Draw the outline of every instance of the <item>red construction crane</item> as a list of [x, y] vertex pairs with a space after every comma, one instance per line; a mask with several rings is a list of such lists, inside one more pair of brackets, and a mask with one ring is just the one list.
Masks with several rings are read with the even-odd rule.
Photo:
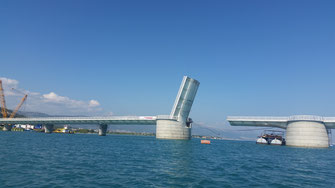
[[2, 80], [0, 80], [0, 92], [1, 108], [1, 112], [3, 116], [3, 118], [7, 118], [7, 115], [6, 106], [4, 92], [2, 84]]
[[13, 118], [16, 114], [20, 108], [27, 98], [28, 95], [26, 93], [23, 98], [22, 98], [20, 102], [15, 109], [11, 114], [9, 118]]
[[[0, 94], [1, 108], [1, 112], [3, 116], [3, 118], [7, 118], [8, 114], [7, 114], [5, 98], [4, 94], [4, 90], [2, 84], [2, 80], [0, 80]], [[24, 94], [24, 96], [21, 100], [19, 104], [17, 105], [15, 109], [11, 114], [9, 118], [13, 118], [16, 114], [27, 98], [28, 95], [26, 94]], [[21, 93], [23, 93], [13, 88], [11, 89], [14, 90], [15, 90]]]

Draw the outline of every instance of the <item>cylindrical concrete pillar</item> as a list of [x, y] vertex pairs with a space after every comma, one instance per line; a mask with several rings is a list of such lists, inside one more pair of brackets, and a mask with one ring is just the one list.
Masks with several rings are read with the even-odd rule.
[[307, 147], [329, 147], [327, 130], [326, 129], [325, 125], [321, 122], [311, 121], [291, 121], [293, 122], [288, 122], [288, 125], [286, 131], [286, 146]]
[[4, 125], [3, 130], [4, 131], [11, 131], [12, 127], [12, 125]]
[[100, 124], [99, 127], [99, 134], [98, 132], [99, 136], [106, 136], [106, 134], [108, 126], [107, 124]]
[[157, 120], [156, 131], [156, 138], [159, 139], [172, 139], [187, 140], [191, 139], [191, 131], [192, 127], [191, 126], [187, 126], [186, 123], [179, 122], [175, 120], [163, 119], [161, 120]]
[[45, 133], [49, 134], [52, 133], [54, 125], [50, 124], [46, 124], [45, 126], [44, 124]]

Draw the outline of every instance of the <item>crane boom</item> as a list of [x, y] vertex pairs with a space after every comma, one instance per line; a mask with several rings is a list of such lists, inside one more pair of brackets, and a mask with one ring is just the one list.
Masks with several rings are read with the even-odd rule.
[[27, 98], [28, 95], [26, 93], [23, 98], [22, 98], [20, 102], [15, 109], [11, 114], [9, 118], [13, 118], [16, 114], [20, 108]]
[[0, 92], [1, 108], [1, 112], [3, 116], [3, 118], [7, 118], [7, 115], [6, 106], [4, 92], [2, 84], [2, 80], [0, 80]]

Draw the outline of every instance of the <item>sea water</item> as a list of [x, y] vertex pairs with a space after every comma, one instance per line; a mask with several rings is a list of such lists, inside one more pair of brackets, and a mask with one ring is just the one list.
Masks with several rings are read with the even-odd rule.
[[142, 136], [109, 135], [102, 137], [95, 134], [49, 134], [29, 132], [0, 132], [0, 187], [7, 187], [335, 187], [335, 148], [321, 149], [298, 148], [282, 146], [258, 145], [253, 142], [217, 140], [212, 140], [210, 145], [200, 144], [200, 139], [193, 139], [189, 141], [177, 140], [158, 140], [154, 137]]

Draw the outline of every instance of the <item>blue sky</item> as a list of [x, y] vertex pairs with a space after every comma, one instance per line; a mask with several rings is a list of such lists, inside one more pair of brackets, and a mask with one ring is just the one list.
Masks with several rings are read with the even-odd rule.
[[[36, 92], [36, 100], [27, 101], [32, 110], [57, 114], [75, 113], [80, 114], [148, 115], [169, 114], [178, 90], [183, 74], [199, 80], [201, 84], [190, 116], [196, 121], [220, 127], [228, 115], [261, 115], [282, 116], [298, 114], [312, 114], [324, 116], [334, 116], [335, 94], [335, 1], [292, 0], [270, 1], [266, 0], [248, 1], [237, 0], [233, 1], [156, 1], [139, 1], [117, 0], [113, 1], [59, 0], [55, 1], [35, 0], [30, 1], [4, 0], [0, 2], [0, 76], [18, 81], [17, 87], [30, 92]], [[82, 108], [89, 108], [89, 101], [94, 100], [100, 104], [89, 110], [79, 110], [71, 111], [72, 107], [61, 108], [63, 104], [58, 104], [58, 108], [46, 106], [51, 102], [45, 100], [54, 93], [63, 102], [72, 102]], [[8, 97], [8, 103], [13, 105], [17, 103], [16, 99]], [[34, 106], [33, 101], [42, 103]]]

